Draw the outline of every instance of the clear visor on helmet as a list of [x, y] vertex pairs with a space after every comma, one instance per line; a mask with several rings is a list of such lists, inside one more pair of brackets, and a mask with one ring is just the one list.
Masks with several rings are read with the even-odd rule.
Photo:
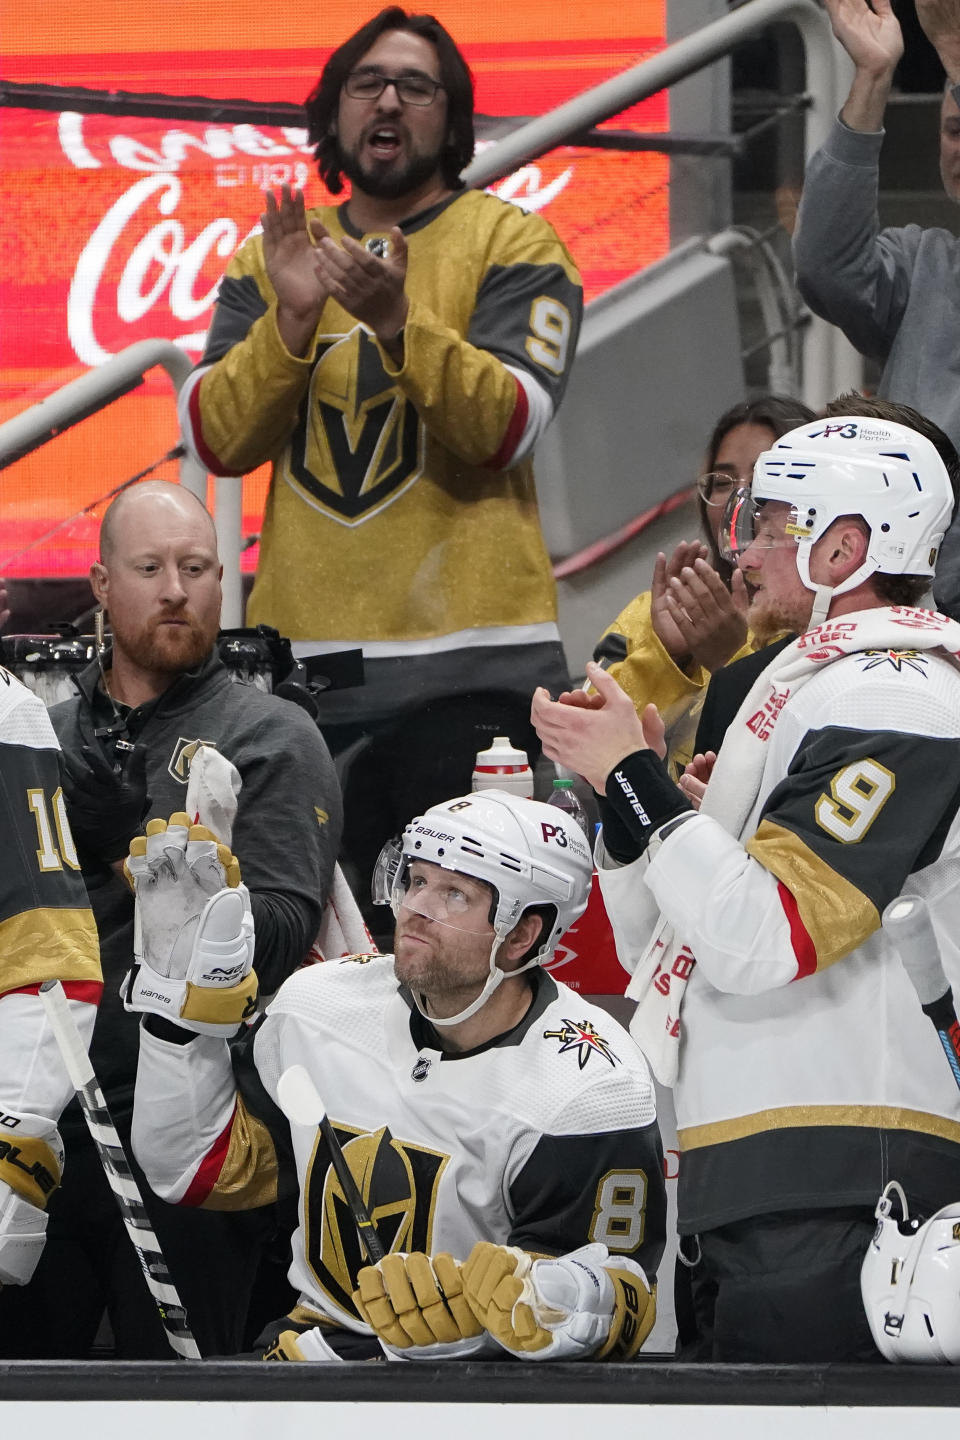
[[394, 882], [403, 859], [402, 845], [399, 838], [395, 837], [386, 842], [382, 848], [375, 865], [371, 881], [371, 897], [374, 904], [392, 906]]
[[739, 487], [729, 496], [718, 530], [718, 546], [721, 556], [730, 563], [738, 565], [744, 553], [752, 546], [764, 549], [773, 549], [786, 544], [794, 544], [809, 536], [814, 512], [810, 512], [810, 520], [805, 524], [801, 523], [796, 509], [791, 509], [785, 523], [774, 521], [771, 513], [767, 512], [767, 524], [763, 520], [767, 500], [756, 500], [748, 487]]
[[388, 904], [399, 919], [402, 909], [457, 930], [489, 935], [498, 898], [492, 886], [432, 862], [404, 855], [400, 840], [392, 840], [383, 847], [375, 868], [372, 883], [372, 897], [375, 904]]

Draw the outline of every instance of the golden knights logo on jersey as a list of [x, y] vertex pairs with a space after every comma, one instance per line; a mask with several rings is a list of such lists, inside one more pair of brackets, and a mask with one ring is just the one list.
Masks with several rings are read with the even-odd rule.
[[[290, 440], [288, 480], [307, 503], [347, 526], [359, 525], [392, 501], [419, 478], [423, 469], [424, 435], [415, 408], [396, 387], [384, 369], [376, 342], [366, 330], [358, 326], [345, 336], [320, 339], [306, 409]], [[336, 477], [330, 485], [321, 481], [320, 475]]]
[[191, 739], [180, 736], [176, 743], [167, 768], [169, 773], [173, 779], [185, 785], [189, 782], [190, 765], [201, 746], [206, 745], [216, 748], [214, 742], [201, 739]]
[[[450, 1156], [394, 1137], [386, 1126], [372, 1133], [335, 1123], [334, 1130], [348, 1166], [385, 1249], [394, 1252], [431, 1251], [437, 1187]], [[359, 1269], [368, 1263], [339, 1180], [333, 1168], [329, 1148], [320, 1132], [307, 1170], [304, 1192], [305, 1255], [320, 1287], [337, 1306], [355, 1316], [357, 1312], [351, 1299]]]
[[572, 1051], [577, 1055], [579, 1069], [583, 1070], [592, 1055], [602, 1056], [612, 1066], [619, 1064], [619, 1059], [612, 1050], [609, 1044], [597, 1031], [593, 1024], [587, 1020], [577, 1022], [564, 1018], [560, 1028], [556, 1030], [544, 1030], [543, 1039], [557, 1039], [560, 1043], [560, 1054]]
[[856, 654], [854, 658], [859, 662], [865, 671], [888, 665], [900, 674], [906, 669], [926, 675], [929, 662], [929, 657], [915, 649], [867, 650]]

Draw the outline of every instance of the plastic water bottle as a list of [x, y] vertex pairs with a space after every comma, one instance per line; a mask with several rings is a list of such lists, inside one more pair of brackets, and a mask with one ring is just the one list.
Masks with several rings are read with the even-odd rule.
[[591, 827], [585, 810], [574, 788], [572, 779], [559, 776], [552, 781], [552, 791], [546, 803], [557, 808], [567, 815], [581, 827], [589, 842], [591, 838]]
[[[595, 868], [586, 910], [562, 936], [556, 946], [554, 956], [546, 965], [553, 975], [574, 990], [589, 995], [623, 995], [630, 976], [619, 963], [615, 941], [600, 889]], [[595, 833], [569, 775], [565, 772], [557, 774], [547, 803], [563, 811], [583, 827], [592, 851]]]
[[479, 751], [476, 757], [471, 786], [472, 791], [497, 789], [526, 798], [532, 798], [534, 791], [534, 778], [525, 752], [513, 746], [508, 736], [497, 736], [487, 750]]

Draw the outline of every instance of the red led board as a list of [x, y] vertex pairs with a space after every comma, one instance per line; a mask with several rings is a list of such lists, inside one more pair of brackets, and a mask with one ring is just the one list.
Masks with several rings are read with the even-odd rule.
[[[305, 186], [309, 204], [326, 202], [303, 131], [299, 129], [9, 108], [0, 111], [0, 301], [4, 334], [0, 360], [0, 421], [138, 340], [172, 339], [198, 357], [220, 277], [230, 255], [258, 223], [263, 188], [286, 181]], [[141, 9], [120, 0], [44, 0], [43, 5], [7, 6], [0, 49], [6, 81], [210, 98], [300, 103], [312, 87], [327, 56], [366, 17], [353, 0], [285, 4], [275, 17], [250, 0], [164, 0]], [[477, 114], [496, 117], [540, 114], [664, 47], [665, 15], [662, 0], [623, 3], [553, 0], [451, 0], [430, 7], [459, 42], [475, 75]], [[0, 575], [82, 574], [90, 562], [98, 512], [61, 524], [126, 478], [163, 456], [178, 439], [168, 380], [155, 370], [139, 390], [0, 473]], [[553, 152], [492, 187], [500, 194], [548, 216], [583, 271], [588, 299], [602, 292], [668, 250], [667, 160], [659, 155], [567, 147]], [[617, 128], [667, 130], [667, 97], [663, 93], [608, 122]], [[267, 481], [266, 469], [244, 482], [244, 532], [258, 531]], [[256, 565], [255, 547], [244, 557], [247, 569]], [[174, 478], [170, 462], [156, 473]]]

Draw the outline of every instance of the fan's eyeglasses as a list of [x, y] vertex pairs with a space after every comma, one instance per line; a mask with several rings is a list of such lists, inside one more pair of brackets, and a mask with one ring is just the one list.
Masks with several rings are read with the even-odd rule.
[[705, 504], [714, 507], [724, 507], [732, 493], [744, 483], [735, 476], [724, 472], [712, 472], [699, 477], [696, 483], [697, 492]]
[[420, 107], [428, 107], [433, 103], [438, 93], [445, 88], [442, 84], [424, 75], [413, 74], [409, 75], [391, 76], [373, 70], [360, 70], [349, 73], [344, 82], [344, 91], [348, 97], [366, 100], [378, 99], [388, 86], [392, 85], [400, 101], [405, 104]]

